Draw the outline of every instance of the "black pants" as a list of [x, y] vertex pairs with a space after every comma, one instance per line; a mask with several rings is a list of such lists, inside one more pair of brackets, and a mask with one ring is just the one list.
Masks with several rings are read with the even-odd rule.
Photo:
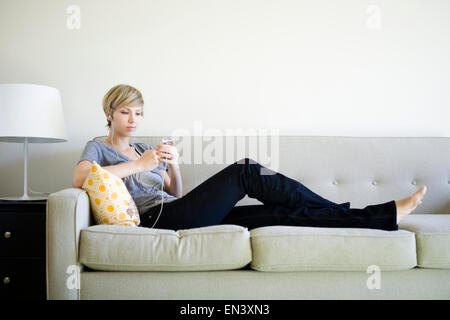
[[[367, 228], [389, 230], [398, 230], [396, 214], [396, 206], [394, 200], [382, 204], [370, 205], [362, 209], [350, 208], [350, 202], [338, 204], [325, 199], [310, 190], [301, 183], [282, 174], [273, 171], [246, 157], [228, 166], [206, 180], [181, 198], [164, 204], [162, 212], [154, 228], [177, 230], [223, 224], [234, 224], [243, 226], [249, 229], [266, 226], [275, 225], [322, 227], [328, 227]], [[151, 227], [156, 220], [161, 207], [158, 205], [141, 214], [141, 227]], [[264, 204], [253, 205], [235, 206], [245, 195], [258, 200]]]

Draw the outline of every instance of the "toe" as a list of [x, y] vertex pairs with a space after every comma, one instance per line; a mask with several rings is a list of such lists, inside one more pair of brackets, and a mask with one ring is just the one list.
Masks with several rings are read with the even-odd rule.
[[421, 198], [422, 200], [425, 194], [426, 194], [427, 190], [426, 186], [424, 186], [421, 191]]

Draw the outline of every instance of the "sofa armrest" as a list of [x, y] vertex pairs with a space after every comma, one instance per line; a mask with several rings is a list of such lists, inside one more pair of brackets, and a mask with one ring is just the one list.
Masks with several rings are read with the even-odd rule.
[[65, 299], [76, 300], [80, 299], [80, 283], [79, 278], [82, 267], [78, 261], [79, 249], [79, 239], [81, 230], [88, 227], [92, 224], [89, 199], [87, 193], [83, 189], [75, 188], [69, 188], [50, 194], [47, 201], [46, 238], [46, 262], [47, 284], [47, 299], [51, 300], [58, 299]]

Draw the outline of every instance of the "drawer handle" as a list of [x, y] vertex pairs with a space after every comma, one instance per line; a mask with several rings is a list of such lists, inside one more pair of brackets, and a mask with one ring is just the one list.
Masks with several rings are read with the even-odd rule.
[[10, 278], [9, 277], [5, 277], [3, 280], [4, 285], [5, 284], [9, 284], [10, 282]]
[[8, 231], [4, 233], [4, 238], [9, 239], [11, 236], [11, 232]]

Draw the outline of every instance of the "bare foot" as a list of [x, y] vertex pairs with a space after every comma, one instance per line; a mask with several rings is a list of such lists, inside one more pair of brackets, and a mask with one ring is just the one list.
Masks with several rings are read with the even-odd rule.
[[397, 210], [397, 223], [402, 219], [413, 211], [418, 205], [422, 203], [423, 198], [427, 190], [427, 186], [424, 186], [412, 195], [406, 198], [404, 198], [400, 200], [395, 200], [395, 202]]

